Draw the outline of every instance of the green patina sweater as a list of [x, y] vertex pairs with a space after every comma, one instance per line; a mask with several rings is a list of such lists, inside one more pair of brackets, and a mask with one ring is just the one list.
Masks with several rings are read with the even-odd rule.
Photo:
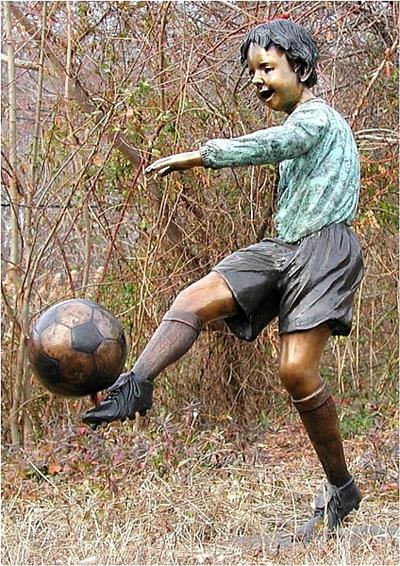
[[356, 214], [360, 185], [360, 171], [358, 154], [354, 138], [350, 128], [341, 115], [320, 98], [314, 98], [298, 106], [289, 116], [282, 126], [272, 127], [233, 139], [216, 139], [208, 141], [200, 150], [205, 167], [216, 169], [230, 167], [279, 163], [280, 175], [277, 209], [275, 220], [279, 238], [287, 242], [294, 242], [331, 224], [343, 222], [350, 224]]

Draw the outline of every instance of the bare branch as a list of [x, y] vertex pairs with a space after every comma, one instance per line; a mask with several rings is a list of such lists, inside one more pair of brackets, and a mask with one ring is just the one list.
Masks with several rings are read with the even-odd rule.
[[[56, 72], [61, 82], [65, 84], [68, 89], [68, 97], [76, 101], [84, 113], [94, 114], [96, 121], [100, 121], [104, 115], [104, 111], [101, 107], [93, 103], [88, 95], [76, 77], [71, 77], [66, 68], [59, 60], [46, 43], [46, 49], [45, 53]], [[141, 160], [138, 150], [125, 141], [124, 137], [119, 133], [117, 137], [119, 138], [119, 144], [118, 148], [134, 165], [138, 165]], [[10, 9], [18, 20], [18, 24], [22, 26], [29, 35], [38, 43], [37, 31], [18, 7], [12, 4]]]
[[6, 36], [8, 69], [9, 118], [9, 161], [11, 169], [10, 184], [10, 198], [12, 206], [11, 219], [11, 245], [10, 262], [14, 265], [18, 265], [20, 260], [18, 233], [18, 216], [19, 210], [18, 208], [19, 198], [17, 186], [17, 142], [16, 119], [16, 78], [15, 69], [14, 50], [12, 38], [12, 28], [10, 8], [10, 3], [5, 1], [4, 8]]
[[[25, 69], [38, 71], [40, 67], [40, 65], [30, 61], [20, 60], [22, 59], [15, 58], [14, 63], [16, 67], [24, 68]], [[8, 56], [2, 53], [0, 55], [0, 61], [7, 62], [8, 60]]]

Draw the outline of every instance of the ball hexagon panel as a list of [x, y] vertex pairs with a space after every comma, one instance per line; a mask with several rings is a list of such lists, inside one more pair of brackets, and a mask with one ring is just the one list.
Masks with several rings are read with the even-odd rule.
[[42, 352], [49, 357], [58, 360], [64, 355], [66, 351], [70, 350], [72, 342], [71, 331], [69, 328], [56, 322], [52, 324], [43, 331], [40, 337], [41, 347]]
[[47, 387], [52, 384], [56, 385], [60, 381], [59, 370], [58, 362], [57, 361], [46, 356], [42, 353], [39, 353], [36, 360], [35, 367], [36, 373], [42, 383]]
[[101, 335], [99, 331], [94, 324], [90, 321], [76, 326], [71, 329], [72, 341], [72, 346], [74, 350], [87, 353], [92, 353], [99, 347], [103, 340], [102, 333]]
[[73, 301], [68, 301], [63, 304], [59, 305], [57, 312], [57, 316], [56, 320], [61, 323], [71, 328], [79, 325], [89, 321], [92, 319], [93, 308], [91, 305], [79, 300]]
[[114, 316], [110, 313], [105, 310], [100, 308], [96, 308], [93, 312], [93, 321], [101, 333], [105, 338], [112, 339], [118, 339], [122, 332], [122, 328], [120, 324]]
[[114, 340], [104, 340], [95, 353], [95, 360], [98, 372], [103, 375], [113, 377], [117, 376], [121, 373], [125, 359], [125, 352], [121, 344]]

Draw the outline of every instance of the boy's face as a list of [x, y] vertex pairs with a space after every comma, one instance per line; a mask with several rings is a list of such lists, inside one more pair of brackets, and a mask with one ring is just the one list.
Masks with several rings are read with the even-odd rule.
[[286, 112], [288, 115], [292, 112], [302, 97], [304, 89], [303, 85], [292, 68], [284, 52], [280, 49], [274, 46], [269, 47], [268, 50], [254, 43], [251, 43], [247, 55], [247, 62], [252, 82], [256, 87], [258, 96], [267, 106], [273, 110]]

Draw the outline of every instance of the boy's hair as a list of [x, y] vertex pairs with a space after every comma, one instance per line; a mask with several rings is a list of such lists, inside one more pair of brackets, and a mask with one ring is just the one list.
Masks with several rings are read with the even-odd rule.
[[240, 48], [242, 65], [246, 64], [247, 60], [247, 54], [251, 43], [254, 43], [266, 49], [273, 45], [283, 50], [296, 72], [308, 69], [311, 72], [304, 82], [305, 86], [310, 87], [316, 84], [317, 80], [317, 75], [315, 67], [318, 57], [318, 49], [316, 44], [311, 35], [301, 26], [289, 20], [283, 19], [277, 19], [270, 22], [262, 24], [248, 32]]

